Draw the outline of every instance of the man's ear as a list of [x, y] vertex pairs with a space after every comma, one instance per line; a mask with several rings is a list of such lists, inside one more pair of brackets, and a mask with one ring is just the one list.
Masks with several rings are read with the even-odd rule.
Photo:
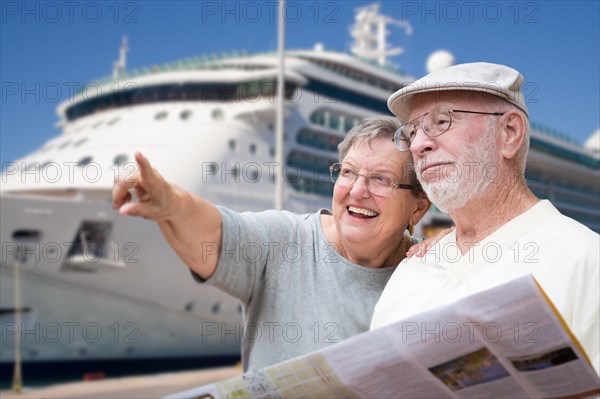
[[506, 120], [502, 126], [501, 135], [501, 144], [502, 156], [506, 159], [513, 159], [523, 145], [525, 145], [527, 123], [523, 115], [517, 111], [513, 110], [506, 113], [502, 118]]
[[410, 223], [413, 227], [414, 226], [419, 222], [431, 206], [431, 203], [427, 197], [423, 197], [418, 200], [416, 209], [413, 213], [410, 218]]

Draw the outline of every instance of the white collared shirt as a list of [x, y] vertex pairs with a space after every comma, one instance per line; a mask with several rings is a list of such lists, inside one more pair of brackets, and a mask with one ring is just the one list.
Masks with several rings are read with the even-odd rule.
[[600, 236], [578, 222], [561, 214], [549, 201], [543, 200], [522, 214], [507, 223], [482, 241], [471, 246], [470, 250], [461, 256], [454, 231], [446, 236], [430, 249], [423, 258], [413, 257], [402, 262], [389, 280], [375, 308], [370, 329], [381, 327], [433, 308], [453, 302], [461, 298], [493, 287], [524, 275], [532, 274], [551, 300], [583, 347], [598, 373], [600, 365]]

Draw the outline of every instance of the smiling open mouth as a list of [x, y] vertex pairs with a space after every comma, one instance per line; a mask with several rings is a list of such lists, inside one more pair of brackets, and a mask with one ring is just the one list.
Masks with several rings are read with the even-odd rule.
[[379, 215], [377, 212], [371, 210], [349, 206], [347, 209], [348, 211], [351, 215], [363, 218], [371, 218], [375, 217]]

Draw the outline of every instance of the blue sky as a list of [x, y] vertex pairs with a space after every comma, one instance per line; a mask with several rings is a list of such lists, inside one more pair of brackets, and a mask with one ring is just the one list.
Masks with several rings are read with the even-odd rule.
[[[0, 5], [1, 30], [0, 41], [0, 161], [12, 161], [34, 150], [59, 132], [54, 126], [58, 119], [55, 112], [57, 105], [68, 97], [70, 88], [111, 74], [112, 64], [118, 57], [118, 47], [124, 34], [129, 38], [128, 68], [150, 66], [192, 56], [235, 50], [262, 51], [276, 49], [276, 2], [272, 0], [258, 1], [110, 1], [2, 1]], [[458, 62], [487, 61], [507, 64], [519, 70], [525, 77], [527, 88], [525, 96], [533, 120], [565, 133], [582, 143], [600, 126], [600, 1], [541, 1], [537, 2], [487, 1], [381, 1], [382, 13], [411, 22], [414, 32], [408, 39], [400, 29], [391, 28], [390, 41], [407, 49], [405, 54], [392, 59], [408, 74], [417, 77], [424, 75], [426, 58], [435, 50], [446, 49], [453, 53]], [[319, 41], [329, 49], [349, 51], [351, 40], [347, 30], [353, 21], [355, 8], [371, 3], [367, 1], [287, 1], [287, 48], [310, 48]]]

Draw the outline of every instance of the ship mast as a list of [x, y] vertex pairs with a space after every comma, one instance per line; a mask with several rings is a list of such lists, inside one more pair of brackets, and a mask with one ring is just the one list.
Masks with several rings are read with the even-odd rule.
[[380, 14], [380, 4], [376, 3], [368, 6], [356, 9], [355, 24], [351, 27], [350, 34], [354, 37], [355, 41], [351, 48], [352, 53], [359, 57], [376, 61], [380, 66], [384, 66], [388, 65], [387, 57], [398, 55], [404, 52], [404, 49], [400, 47], [390, 47], [387, 42], [387, 36], [391, 33], [386, 30], [386, 26], [390, 24], [404, 28], [407, 35], [412, 35], [412, 27], [408, 21], [397, 20]]
[[285, 0], [279, 0], [278, 29], [278, 84], [276, 116], [276, 135], [275, 139], [276, 147], [276, 166], [274, 175], [275, 179], [275, 209], [282, 210], [284, 205], [284, 178], [283, 174], [284, 160], [284, 135], [283, 131], [284, 127], [284, 99], [285, 79], [284, 75], [285, 59], [284, 51], [285, 49], [285, 19], [283, 15], [285, 4]]
[[122, 43], [120, 47], [119, 56], [119, 60], [113, 63], [113, 78], [117, 78], [125, 72], [126, 68], [126, 55], [129, 49], [127, 43], [127, 38], [126, 36], [122, 38]]

